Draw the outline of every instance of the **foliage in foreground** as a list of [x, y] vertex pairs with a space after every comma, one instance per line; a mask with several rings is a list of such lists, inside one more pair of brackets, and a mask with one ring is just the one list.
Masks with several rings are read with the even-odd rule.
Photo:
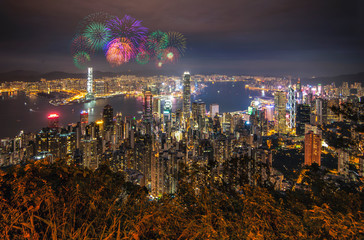
[[[94, 172], [65, 164], [61, 161], [51, 164], [43, 160], [23, 166], [16, 166], [5, 171], [0, 171], [0, 235], [5, 239], [358, 239], [363, 237], [364, 229], [363, 225], [362, 200], [359, 193], [348, 193], [337, 191], [333, 193], [323, 193], [327, 189], [289, 192], [283, 195], [276, 192], [270, 192], [265, 188], [245, 186], [238, 191], [223, 183], [216, 184], [211, 181], [203, 187], [196, 188], [192, 176], [186, 176], [179, 184], [179, 192], [174, 196], [165, 195], [159, 201], [149, 201], [146, 190], [126, 182], [121, 174], [112, 172], [104, 166]], [[334, 204], [348, 206], [342, 210]], [[318, 183], [308, 181], [310, 188]]]

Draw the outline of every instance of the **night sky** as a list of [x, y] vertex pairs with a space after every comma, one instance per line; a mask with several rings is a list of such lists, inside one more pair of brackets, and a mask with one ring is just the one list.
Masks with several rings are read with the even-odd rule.
[[[70, 52], [70, 43], [79, 21], [89, 14], [102, 11], [121, 17], [126, 14], [143, 21], [143, 25], [151, 30], [176, 31], [183, 33], [187, 39], [187, 52], [176, 64], [165, 66], [160, 70], [160, 74], [189, 70], [194, 73], [256, 74], [306, 76], [329, 76], [364, 71], [364, 0], [209, 0], [68, 0], [0, 0], [0, 11], [1, 32], [0, 39], [0, 72], [22, 69], [44, 72], [55, 71], [80, 72], [73, 64]], [[100, 56], [92, 63], [97, 70], [119, 72], [128, 70], [147, 71], [155, 68], [154, 64], [143, 66], [132, 63], [113, 68], [109, 66], [104, 57]]]

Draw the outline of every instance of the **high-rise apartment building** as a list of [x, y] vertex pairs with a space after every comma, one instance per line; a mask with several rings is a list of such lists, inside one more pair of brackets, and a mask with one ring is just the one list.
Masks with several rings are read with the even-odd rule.
[[286, 106], [287, 100], [286, 93], [282, 91], [278, 91], [274, 93], [275, 112], [275, 117], [276, 125], [276, 129], [279, 134], [285, 134], [286, 132]]
[[315, 134], [311, 131], [305, 135], [305, 159], [304, 164], [306, 165], [310, 165], [314, 163], [316, 163], [319, 165], [321, 165], [321, 139], [320, 135], [316, 134]]

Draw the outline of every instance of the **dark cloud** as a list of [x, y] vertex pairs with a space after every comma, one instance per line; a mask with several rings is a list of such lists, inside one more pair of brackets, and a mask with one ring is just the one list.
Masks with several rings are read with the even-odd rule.
[[[143, 21], [144, 25], [153, 30], [158, 29], [183, 32], [188, 39], [188, 50], [185, 57], [177, 64], [167, 67], [167, 70], [183, 71], [186, 66], [197, 72], [210, 72], [219, 71], [227, 73], [260, 73], [316, 75], [325, 75], [363, 71], [364, 61], [364, 5], [362, 0], [345, 1], [341, 0], [248, 0], [186, 0], [182, 1], [172, 0], [135, 0], [131, 1], [117, 0], [84, 0], [80, 1], [68, 0], [51, 1], [47, 0], [3, 0], [0, 4], [0, 18], [2, 33], [0, 37], [0, 71], [24, 68], [45, 71], [57, 70], [78, 71], [72, 65], [72, 60], [69, 54], [69, 45], [79, 21], [90, 13], [103, 11], [120, 16], [127, 14]], [[96, 61], [103, 70], [111, 70], [99, 57]], [[120, 68], [140, 69], [143, 67], [129, 65]]]

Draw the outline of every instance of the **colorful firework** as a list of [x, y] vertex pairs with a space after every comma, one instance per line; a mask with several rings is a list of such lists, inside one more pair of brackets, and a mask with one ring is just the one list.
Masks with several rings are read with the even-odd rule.
[[136, 60], [138, 63], [143, 65], [148, 63], [150, 59], [150, 56], [148, 52], [143, 50], [141, 52], [140, 50], [136, 57]]
[[81, 35], [82, 36], [77, 36], [72, 40], [71, 49], [71, 54], [74, 55], [80, 52], [85, 52], [89, 54], [93, 53], [93, 50], [91, 46], [91, 42], [90, 39]]
[[113, 66], [118, 66], [124, 63], [129, 62], [131, 58], [135, 55], [134, 48], [133, 44], [131, 43], [129, 39], [125, 38], [116, 38], [108, 43], [106, 53], [106, 57], [109, 63]]
[[149, 37], [148, 38], [148, 48], [156, 52], [159, 50], [166, 48], [168, 45], [168, 37], [167, 33], [158, 30], [156, 31], [151, 33]]
[[109, 30], [106, 26], [105, 24], [97, 22], [91, 22], [86, 28], [83, 34], [83, 36], [89, 39], [90, 45], [93, 50], [102, 50], [105, 45], [111, 40], [111, 34]]
[[86, 63], [90, 61], [90, 55], [88, 53], [84, 52], [80, 52], [76, 53], [73, 57], [73, 60], [76, 67], [80, 69], [82, 69], [86, 67]]
[[108, 21], [107, 25], [110, 30], [113, 39], [116, 38], [126, 38], [130, 40], [133, 44], [135, 46], [139, 46], [140, 43], [144, 40], [145, 40], [148, 30], [147, 28], [141, 25], [141, 21], [137, 20], [134, 18], [127, 15], [126, 15], [121, 19], [117, 18], [119, 17], [114, 17], [112, 20]]
[[172, 47], [178, 50], [181, 55], [183, 55], [186, 49], [186, 39], [181, 33], [175, 32], [169, 32], [167, 33], [168, 37], [168, 47]]
[[106, 25], [108, 21], [110, 21], [113, 17], [113, 16], [107, 13], [103, 12], [97, 12], [87, 16], [79, 23], [78, 28], [78, 32], [79, 34], [83, 34], [90, 24], [95, 23], [103, 24]]
[[178, 50], [176, 48], [172, 47], [166, 47], [168, 48], [164, 49], [164, 58], [166, 62], [170, 62], [172, 63], [177, 61], [180, 55]]

